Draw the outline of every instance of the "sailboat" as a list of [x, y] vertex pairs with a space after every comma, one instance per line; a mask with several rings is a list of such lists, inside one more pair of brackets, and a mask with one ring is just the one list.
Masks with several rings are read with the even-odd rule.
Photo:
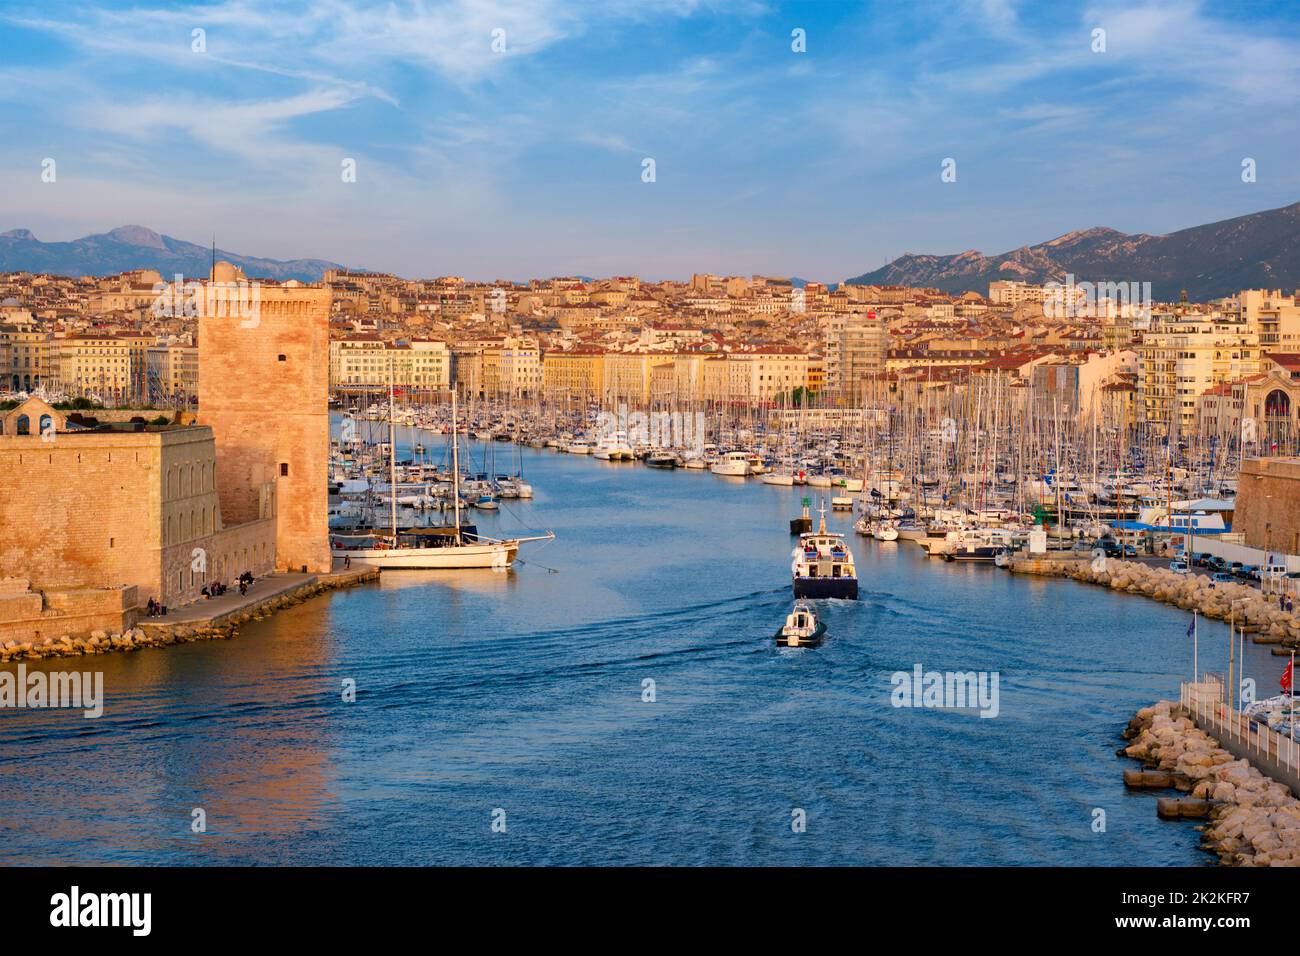
[[[357, 529], [351, 533], [331, 533], [331, 551], [334, 559], [350, 558], [354, 564], [388, 570], [403, 569], [462, 569], [485, 568], [505, 570], [515, 561], [520, 545], [530, 541], [554, 539], [553, 531], [539, 536], [505, 539], [496, 539], [478, 534], [476, 527], [461, 523], [460, 474], [458, 453], [456, 396], [453, 391], [451, 431], [454, 525], [450, 527], [423, 527], [399, 532], [397, 519], [396, 466], [393, 456], [392, 417], [390, 413], [390, 434], [391, 526], [386, 535], [377, 530]], [[393, 401], [391, 383], [389, 390], [390, 411]]]

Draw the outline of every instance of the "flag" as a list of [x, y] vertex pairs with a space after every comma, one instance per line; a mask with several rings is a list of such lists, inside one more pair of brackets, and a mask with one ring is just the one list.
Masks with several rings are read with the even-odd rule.
[[1293, 662], [1289, 662], [1280, 680], [1280, 685], [1283, 691], [1290, 693], [1292, 686], [1292, 674]]
[[1187, 629], [1186, 636], [1190, 637], [1194, 636], [1195, 632], [1195, 618]]

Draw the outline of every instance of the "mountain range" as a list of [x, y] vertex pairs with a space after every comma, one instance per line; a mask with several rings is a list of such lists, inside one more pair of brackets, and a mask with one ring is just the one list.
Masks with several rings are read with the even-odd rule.
[[1051, 240], [989, 257], [973, 249], [952, 255], [905, 254], [881, 268], [846, 280], [849, 285], [900, 285], [938, 289], [951, 293], [974, 291], [987, 295], [989, 281], [1001, 279], [1021, 280], [1033, 283], [1065, 282], [1068, 273], [1077, 281], [1150, 282], [1153, 299], [1171, 301], [1185, 291], [1193, 302], [1223, 297], [1248, 288], [1295, 290], [1300, 287], [1300, 202], [1288, 206], [1185, 229], [1164, 235], [1126, 234], [1103, 226], [1071, 232]]
[[[1300, 201], [1296, 204], [1177, 231], [1166, 235], [1126, 234], [1104, 226], [1070, 232], [1049, 241], [990, 256], [971, 250], [951, 255], [905, 254], [879, 269], [845, 280], [848, 285], [901, 285], [937, 289], [952, 293], [971, 291], [987, 294], [990, 281], [1013, 278], [1034, 283], [1063, 282], [1072, 274], [1077, 282], [1150, 282], [1154, 299], [1170, 301], [1185, 291], [1193, 301], [1228, 296], [1246, 288], [1300, 289]], [[24, 271], [68, 275], [109, 275], [135, 269], [155, 269], [167, 277], [179, 273], [190, 277], [207, 275], [212, 256], [212, 248], [160, 234], [143, 226], [131, 225], [65, 242], [41, 242], [26, 228], [0, 233], [0, 272]], [[276, 260], [216, 249], [216, 256], [239, 266], [248, 277], [286, 280], [319, 281], [326, 269], [343, 268], [339, 263], [317, 259]], [[804, 279], [793, 279], [791, 284], [802, 287]]]
[[[213, 252], [211, 248], [160, 234], [143, 226], [129, 225], [66, 242], [41, 242], [28, 229], [14, 229], [0, 234], [0, 272], [24, 271], [76, 276], [89, 275], [109, 275], [136, 269], [155, 269], [168, 278], [178, 273], [191, 277], [208, 275]], [[326, 269], [343, 267], [337, 263], [316, 259], [277, 260], [243, 255], [218, 248], [215, 257], [234, 263], [250, 278], [284, 280], [319, 281]]]

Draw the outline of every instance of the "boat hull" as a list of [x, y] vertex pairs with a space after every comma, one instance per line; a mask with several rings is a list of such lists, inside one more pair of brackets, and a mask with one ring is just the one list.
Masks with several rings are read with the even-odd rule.
[[794, 598], [827, 599], [841, 599], [856, 600], [860, 594], [857, 578], [805, 577], [794, 577], [793, 582]]
[[334, 549], [331, 554], [337, 559], [350, 558], [353, 565], [386, 569], [428, 570], [445, 569], [506, 569], [515, 561], [519, 544], [512, 542], [504, 543], [465, 545], [436, 548], [356, 549]]
[[776, 645], [780, 647], [811, 647], [820, 644], [824, 639], [827, 628], [825, 623], [819, 621], [812, 635], [801, 637], [797, 635], [786, 635], [784, 627], [778, 629], [775, 635]]

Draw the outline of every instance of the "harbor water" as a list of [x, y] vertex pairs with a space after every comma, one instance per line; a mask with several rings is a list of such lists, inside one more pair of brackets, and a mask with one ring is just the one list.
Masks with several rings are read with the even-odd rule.
[[[851, 537], [862, 584], [861, 601], [819, 603], [830, 636], [817, 650], [777, 650], [772, 635], [791, 608], [789, 520], [815, 491], [524, 449], [521, 463], [537, 497], [472, 517], [486, 534], [554, 528], [556, 541], [526, 546], [511, 572], [386, 572], [379, 582], [327, 595], [244, 627], [234, 640], [28, 664], [29, 669], [103, 671], [104, 716], [85, 720], [80, 711], [0, 710], [0, 859], [9, 864], [907, 864], [1207, 865], [1194, 828], [1157, 821], [1153, 796], [1123, 790], [1119, 733], [1137, 708], [1176, 693], [1192, 667], [1187, 612], [1103, 588], [926, 559], [916, 545]], [[997, 673], [998, 714], [892, 706], [890, 674], [924, 670]], [[1204, 621], [1199, 633], [1202, 670], [1227, 670], [1227, 627]], [[1282, 669], [1280, 660], [1248, 644], [1246, 671], [1268, 695]], [[829, 515], [830, 525], [849, 532], [849, 516]]]

